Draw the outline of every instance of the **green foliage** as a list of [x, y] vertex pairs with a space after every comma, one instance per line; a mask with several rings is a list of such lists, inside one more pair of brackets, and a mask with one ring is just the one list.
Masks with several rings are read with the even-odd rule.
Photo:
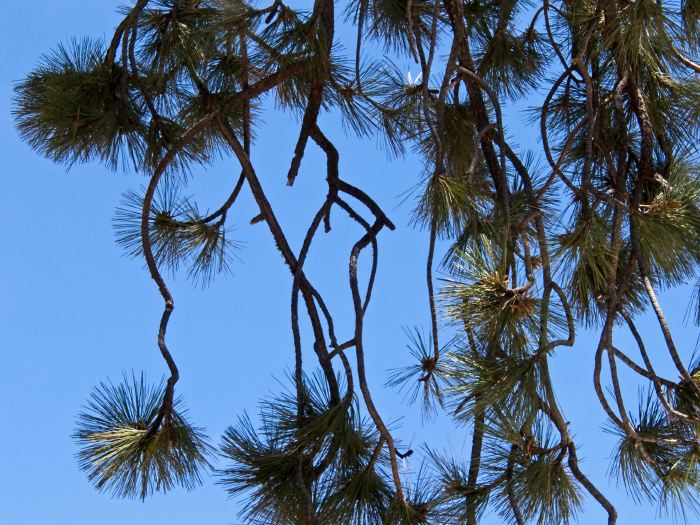
[[588, 318], [597, 311], [597, 299], [606, 287], [608, 276], [611, 270], [611, 262], [606, 227], [608, 218], [596, 214], [586, 219], [579, 213], [571, 229], [560, 236], [558, 240], [562, 268], [568, 273], [569, 281], [567, 285], [572, 303], [578, 310], [580, 316]]
[[253, 523], [294, 524], [297, 516], [304, 514], [306, 502], [299, 486], [300, 478], [309, 485], [314, 509], [321, 523], [373, 524], [382, 522], [393, 495], [383, 468], [385, 459], [372, 460], [378, 437], [361, 417], [354, 399], [348, 398], [335, 406], [330, 403], [329, 392], [320, 378], [304, 378], [303, 411], [298, 413], [297, 397], [293, 392], [286, 392], [265, 401], [261, 406], [260, 425], [257, 429], [247, 416], [240, 419], [237, 425], [227, 428], [220, 451], [231, 464], [221, 471], [221, 483], [231, 495], [243, 496], [242, 516]]
[[[222, 220], [204, 221], [205, 218], [191, 199], [180, 197], [175, 186], [160, 186], [151, 206], [149, 217], [149, 232], [155, 258], [158, 264], [175, 271], [183, 264], [187, 266], [188, 277], [202, 284], [210, 282], [217, 273], [230, 271], [231, 257], [231, 250], [236, 248], [237, 244], [227, 237], [226, 229]], [[143, 257], [141, 230], [143, 199], [140, 193], [129, 191], [123, 197], [121, 206], [117, 208], [114, 220], [114, 227], [118, 242], [131, 257]]]
[[[408, 43], [406, 36], [409, 26], [409, 20], [407, 16], [407, 0], [353, 0], [348, 3], [347, 12], [356, 24], [359, 24], [359, 12], [361, 4], [366, 3], [366, 17], [365, 21], [367, 34], [384, 46], [386, 50], [392, 50], [404, 53], [408, 51]], [[426, 38], [429, 32], [430, 18], [434, 9], [433, 2], [426, 0], [413, 0], [411, 7], [411, 24], [414, 34]]]
[[[406, 367], [393, 369], [387, 382], [388, 387], [398, 387], [400, 391], [405, 391], [405, 399], [412, 404], [421, 396], [424, 419], [430, 419], [435, 415], [438, 408], [443, 406], [444, 402], [442, 387], [445, 371], [441, 361], [435, 356], [432, 335], [426, 335], [415, 326], [412, 330], [404, 329], [409, 341], [407, 345], [411, 356], [416, 362], [412, 365]], [[448, 341], [439, 350], [442, 355], [450, 348], [453, 341]]]
[[69, 164], [98, 160], [115, 169], [128, 160], [135, 168], [141, 165], [145, 150], [143, 135], [145, 131], [143, 109], [133, 103], [134, 91], [127, 78], [128, 72], [104, 62], [104, 47], [102, 42], [87, 40], [74, 41], [67, 47], [61, 46], [53, 53], [43, 57], [43, 63], [16, 87], [16, 105], [14, 112], [20, 134], [27, 143], [43, 155], [54, 161]]
[[503, 408], [508, 407], [526, 414], [539, 404], [540, 372], [534, 357], [521, 357], [501, 356], [494, 358], [471, 349], [451, 353], [447, 358], [445, 375], [449, 384], [448, 393], [455, 408], [455, 416], [467, 421], [491, 407]]
[[638, 234], [643, 255], [662, 284], [678, 284], [694, 273], [700, 258], [700, 180], [697, 173], [690, 168], [679, 163], [670, 168], [668, 177], [657, 182], [648, 190], [647, 204], [641, 205], [642, 213], [635, 216], [634, 225]]
[[[630, 494], [638, 501], [644, 499], [657, 504], [662, 511], [684, 514], [687, 511], [697, 512], [698, 508], [697, 492], [700, 487], [700, 473], [698, 467], [700, 451], [695, 441], [697, 433], [697, 425], [680, 422], [670, 422], [659, 402], [651, 391], [639, 400], [638, 414], [629, 416], [638, 437], [633, 437], [623, 433], [616, 429], [611, 430], [619, 435], [619, 443], [610, 469], [622, 481]], [[687, 391], [681, 390], [680, 397], [677, 390], [676, 409], [687, 409]]]
[[465, 503], [468, 497], [476, 505], [476, 515], [481, 519], [489, 502], [490, 488], [486, 485], [473, 488], [468, 487], [468, 466], [449, 456], [439, 454], [434, 451], [430, 451], [430, 457], [435, 473], [436, 481], [441, 490], [438, 499], [439, 503], [438, 512], [441, 519], [448, 523], [465, 523], [467, 519], [467, 507]]
[[489, 85], [509, 98], [514, 99], [524, 95], [537, 86], [542, 76], [547, 59], [544, 53], [543, 34], [530, 27], [519, 35], [514, 28], [504, 31], [497, 31], [487, 39], [483, 48], [475, 55], [480, 65], [479, 72], [482, 77]]
[[99, 490], [109, 492], [116, 496], [144, 499], [154, 492], [167, 492], [177, 486], [191, 489], [201, 484], [201, 471], [209, 468], [207, 457], [212, 451], [202, 430], [189, 424], [186, 419], [179, 400], [175, 401], [171, 416], [158, 427], [154, 427], [164, 394], [164, 383], [149, 385], [143, 375], [130, 377], [125, 376], [120, 384], [102, 383], [94, 390], [84, 411], [78, 416], [77, 429], [73, 437], [81, 448], [77, 455], [80, 467], [87, 473], [90, 480]]
[[[488, 342], [503, 339], [503, 345], [512, 348], [526, 348], [535, 334], [539, 333], [539, 315], [541, 307], [541, 300], [534, 296], [531, 286], [509, 286], [509, 276], [503, 269], [503, 255], [492, 241], [482, 238], [480, 244], [458, 255], [453, 267], [453, 271], [457, 279], [447, 280], [443, 292], [446, 313], [454, 322], [461, 323], [472, 329], [481, 331]], [[549, 321], [552, 328], [562, 327], [564, 323], [563, 316], [552, 308]]]
[[513, 480], [513, 489], [516, 499], [521, 506], [524, 515], [539, 524], [559, 524], [570, 523], [581, 507], [582, 500], [580, 489], [562, 464], [562, 456], [558, 453], [543, 454], [523, 465], [517, 465], [514, 471]]

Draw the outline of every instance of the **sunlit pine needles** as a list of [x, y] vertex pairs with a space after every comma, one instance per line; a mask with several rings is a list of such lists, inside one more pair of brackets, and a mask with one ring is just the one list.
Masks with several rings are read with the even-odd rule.
[[186, 419], [179, 400], [175, 401], [170, 418], [165, 418], [159, 428], [153, 428], [164, 396], [164, 383], [148, 384], [143, 376], [125, 376], [120, 384], [102, 383], [93, 391], [84, 411], [79, 414], [74, 437], [80, 448], [77, 455], [80, 466], [97, 489], [119, 497], [144, 499], [153, 492], [167, 492], [178, 486], [189, 490], [201, 484], [201, 472], [209, 468], [207, 457], [212, 451], [202, 430], [189, 424]]

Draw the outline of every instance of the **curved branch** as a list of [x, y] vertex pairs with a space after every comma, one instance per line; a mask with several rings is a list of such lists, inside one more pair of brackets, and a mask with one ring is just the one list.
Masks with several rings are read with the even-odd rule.
[[322, 48], [323, 55], [313, 57], [321, 61], [319, 69], [315, 74], [302, 120], [302, 124], [287, 178], [287, 185], [292, 186], [297, 176], [312, 129], [316, 124], [323, 100], [324, 82], [330, 75], [330, 59], [334, 33], [334, 0], [316, 0], [312, 18], [318, 17], [321, 21], [318, 38]]
[[[376, 242], [376, 238], [372, 237], [371, 241], [372, 253], [372, 264], [366, 292], [362, 308], [363, 313], [365, 315], [369, 304], [376, 275], [378, 260], [378, 243]], [[336, 197], [336, 203], [347, 212], [349, 216], [364, 228], [367, 233], [372, 226], [358, 214], [349, 204], [339, 197]], [[354, 346], [354, 338], [352, 342], [349, 346]]]
[[433, 350], [433, 363], [431, 368], [418, 381], [428, 381], [438, 363], [440, 358], [440, 354], [437, 311], [435, 301], [435, 297], [433, 283], [433, 260], [435, 249], [437, 231], [437, 226], [434, 219], [431, 224], [428, 256], [426, 266], [426, 277], [428, 292], [429, 306], [430, 310]]
[[[503, 124], [502, 113], [498, 98], [492, 88], [480, 77], [468, 68], [458, 65], [457, 69], [460, 73], [464, 74], [478, 84], [479, 88], [486, 92], [494, 108], [496, 115], [498, 131], [501, 138], [498, 143], [505, 142], [505, 133]], [[504, 209], [504, 213], [506, 217], [507, 224], [510, 224], [510, 201], [507, 181], [506, 160], [505, 148], [499, 147], [500, 151], [500, 161], [501, 165], [500, 176], [500, 183], [503, 192], [502, 196]]]
[[548, 39], [550, 44], [554, 50], [557, 57], [564, 68], [568, 68], [567, 62], [563, 55], [562, 51], [554, 38], [549, 17], [549, 11], [550, 5], [548, 0], [543, 0], [543, 6], [545, 26]]
[[683, 54], [676, 48], [674, 46], [674, 53], [679, 60], [687, 67], [691, 69], [696, 73], [700, 73], [700, 65], [695, 62], [691, 60]]
[[592, 497], [604, 508], [608, 515], [608, 525], [615, 525], [617, 522], [617, 512], [615, 508], [612, 504], [600, 491], [583, 473], [579, 468], [578, 459], [575, 446], [572, 441], [568, 446], [568, 465], [575, 478], [581, 483]]
[[511, 453], [508, 459], [506, 471], [506, 485], [508, 500], [515, 519], [515, 523], [518, 525], [526, 525], [519, 507], [515, 493], [513, 482], [513, 477], [514, 455], [517, 449], [517, 445], [513, 444], [511, 447]]
[[359, 384], [368, 411], [375, 425], [389, 448], [392, 476], [399, 500], [405, 503], [405, 497], [403, 491], [398, 468], [397, 457], [394, 441], [392, 436], [378, 412], [375, 406], [367, 384], [365, 369], [363, 339], [363, 320], [364, 316], [361, 297], [359, 291], [357, 275], [357, 264], [360, 253], [380, 231], [384, 225], [381, 219], [377, 218], [369, 230], [353, 246], [349, 260], [349, 270], [350, 285], [355, 315], [355, 346]]
[[684, 379], [699, 396], [700, 394], [700, 386], [691, 375], [683, 363], [674, 342], [671, 332], [649, 276], [647, 265], [642, 253], [634, 221], [630, 220], [630, 236], [636, 252], [637, 262], [642, 282], [657, 319], [660, 328], [673, 363]]
[[[223, 136], [237, 157], [245, 175], [259, 209], [267, 224], [278, 250], [282, 256], [293, 275], [295, 275], [298, 262], [291, 248], [261, 185], [248, 156], [228, 124], [220, 118], [219, 123], [219, 128]], [[302, 271], [300, 286], [307, 309], [316, 341], [314, 348], [331, 392], [331, 402], [336, 405], [341, 401], [337, 383], [328, 351], [325, 345], [323, 331], [314, 300], [314, 296], [307, 279]]]
[[[548, 93], [544, 101], [540, 117], [540, 132], [544, 151], [548, 162], [553, 170], [579, 200], [583, 200], [583, 196], [580, 189], [573, 184], [561, 171], [559, 162], [555, 163], [551, 151], [549, 144], [547, 126], [547, 117], [549, 105], [557, 90], [561, 84], [571, 73], [575, 65], [570, 65], [557, 79]], [[563, 155], [560, 159], [562, 161]]]
[[636, 363], [623, 352], [613, 346], [612, 351], [615, 356], [628, 366], [631, 370], [655, 383], [662, 385], [668, 388], [675, 389], [678, 385], [671, 381], [656, 375]]

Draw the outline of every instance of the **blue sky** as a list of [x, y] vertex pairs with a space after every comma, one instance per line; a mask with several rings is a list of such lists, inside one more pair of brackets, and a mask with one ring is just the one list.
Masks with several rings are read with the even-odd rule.
[[[167, 372], [154, 343], [162, 301], [141, 263], [124, 256], [114, 241], [111, 220], [122, 193], [147, 181], [140, 175], [108, 172], [98, 165], [80, 165], [68, 170], [39, 157], [18, 139], [10, 116], [13, 83], [26, 75], [44, 53], [75, 36], [109, 36], [118, 19], [115, 2], [87, 0], [5, 0], [5, 24], [0, 40], [5, 53], [0, 72], [0, 146], [2, 150], [4, 190], [0, 195], [0, 238], [4, 238], [5, 254], [0, 259], [0, 305], [2, 364], [0, 375], [0, 495], [0, 523], [16, 525], [131, 524], [236, 524], [237, 502], [229, 499], [212, 477], [193, 492], [176, 491], [140, 502], [118, 500], [96, 493], [78, 469], [70, 436], [76, 417], [93, 386], [107, 378], [119, 379], [123, 371], [144, 371], [155, 380]], [[233, 212], [231, 237], [242, 243], [230, 275], [220, 277], [207, 289], [196, 288], [181, 275], [167, 277], [177, 301], [169, 332], [170, 345], [182, 373], [178, 391], [184, 396], [193, 424], [204, 426], [215, 439], [246, 410], [254, 415], [259, 399], [276, 390], [293, 360], [288, 308], [291, 278], [264, 225], [247, 225], [257, 211], [246, 191]], [[423, 443], [465, 457], [469, 433], [442, 420], [423, 424], [417, 407], [405, 406], [399, 393], [381, 388], [389, 369], [409, 362], [403, 326], [429, 324], [424, 275], [428, 235], [410, 226], [411, 201], [404, 198], [418, 180], [420, 167], [415, 158], [389, 160], [373, 140], [359, 141], [344, 134], [335, 118], [323, 117], [324, 130], [340, 145], [342, 175], [364, 189], [380, 203], [398, 226], [397, 231], [381, 233], [379, 276], [368, 315], [366, 339], [369, 376], [381, 412], [395, 424], [397, 437], [417, 450]], [[636, 505], [606, 475], [612, 443], [601, 428], [605, 420], [592, 389], [594, 335], [581, 331], [573, 348], [559, 351], [551, 362], [559, 397], [579, 446], [585, 472], [602, 487], [619, 509], [621, 523], [672, 523], [651, 505]], [[253, 160], [289, 238], [297, 246], [323, 191], [324, 158], [310, 145], [298, 181], [292, 189], [284, 185], [297, 131], [291, 116], [268, 111], [253, 151]], [[315, 244], [306, 268], [335, 308], [340, 333], [349, 333], [351, 305], [345, 270], [351, 240], [358, 235], [353, 226], [337, 220], [332, 233]], [[205, 207], [214, 208], [227, 197], [239, 170], [230, 158], [209, 168], [196, 170], [188, 191]], [[691, 292], [686, 286], [662, 295], [678, 344], [688, 356], [696, 344], [697, 330], [682, 323]], [[522, 126], [518, 111], [508, 113], [507, 129], [521, 146], [537, 148], [537, 129]], [[653, 319], [641, 326], [659, 360], [659, 371], [675, 377], [666, 362]], [[579, 523], [603, 523], [603, 512], [588, 499]], [[418, 469], [419, 457], [413, 455], [406, 476]], [[621, 347], [630, 342], [623, 332], [619, 339]], [[484, 520], [485, 525], [500, 522], [495, 516]], [[409, 72], [410, 62], [398, 63]]]

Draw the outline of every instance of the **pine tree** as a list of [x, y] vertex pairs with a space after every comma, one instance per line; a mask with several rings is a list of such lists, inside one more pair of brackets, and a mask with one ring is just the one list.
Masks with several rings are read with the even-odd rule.
[[[137, 0], [124, 14], [110, 41], [78, 40], [51, 53], [17, 86], [14, 114], [20, 136], [39, 153], [61, 164], [97, 161], [112, 170], [134, 169], [149, 175], [147, 188], [126, 194], [114, 220], [119, 242], [128, 253], [143, 260], [164, 301], [157, 345], [171, 374], [163, 384], [149, 384], [142, 374], [98, 385], [81, 416], [75, 436], [81, 466], [97, 489], [138, 499], [176, 486], [195, 487], [214, 453], [229, 461], [219, 478], [228, 493], [244, 497], [243, 519], [251, 523], [287, 525], [444, 523], [475, 525], [489, 507], [509, 523], [570, 523], [580, 513], [584, 493], [592, 496], [616, 524], [617, 509], [579, 467], [577, 447], [553, 387], [549, 365], [556, 349], [572, 346], [581, 326], [598, 331], [593, 388], [618, 440], [613, 470], [634, 498], [651, 500], [674, 512], [696, 511], [700, 485], [700, 363], [676, 345], [658, 296], [658, 291], [695, 281], [700, 260], [700, 167], [697, 148], [700, 119], [700, 5], [697, 1], [615, 0], [592, 1], [316, 0], [308, 13], [276, 0], [262, 7], [241, 0]], [[260, 213], [253, 221], [265, 223], [291, 274], [291, 311], [295, 366], [288, 390], [264, 402], [259, 429], [244, 417], [227, 430], [218, 449], [190, 422], [175, 389], [180, 374], [165, 337], [175, 303], [164, 274], [184, 267], [194, 282], [208, 282], [230, 267], [234, 244], [227, 236], [227, 216], [244, 187], [250, 190]], [[414, 223], [429, 235], [426, 276], [431, 332], [408, 331], [414, 364], [396, 371], [388, 383], [409, 388], [428, 415], [443, 409], [471, 427], [472, 447], [467, 460], [430, 453], [430, 466], [408, 487], [398, 472], [402, 453], [366, 382], [363, 326], [374, 283], [380, 237], [395, 226], [377, 202], [339, 170], [339, 151], [318, 120], [322, 111], [340, 115], [348, 129], [360, 136], [379, 137], [392, 155], [415, 151], [423, 161]], [[265, 98], [299, 115], [298, 138], [286, 178], [290, 187], [301, 173], [306, 148], [318, 147], [327, 158], [327, 194], [321, 203], [306, 203], [316, 211], [299, 252], [294, 252], [251, 160], [255, 126]], [[353, 220], [363, 234], [349, 241], [349, 269], [338, 270], [338, 287], [349, 281], [354, 314], [354, 333], [336, 335], [332, 312], [303, 269], [313, 240], [322, 232], [332, 233], [331, 211]], [[233, 158], [241, 173], [219, 210], [206, 214], [183, 192], [189, 171], [223, 154]], [[543, 104], [531, 111], [531, 126], [541, 134], [541, 165], [514, 145], [504, 123], [504, 109], [517, 100], [545, 92]], [[636, 326], [641, 312], [652, 311], [667, 348], [651, 353]], [[317, 366], [303, 365], [299, 315], [309, 317]], [[621, 383], [618, 367], [627, 367], [649, 386], [646, 394], [633, 401]], [[336, 24], [353, 24], [357, 37], [353, 56], [345, 57], [337, 43]], [[409, 78], [385, 56], [413, 59], [421, 73]], [[661, 377], [654, 369], [665, 358], [678, 369], [678, 380]], [[358, 280], [359, 257], [370, 252], [369, 283]], [[439, 264], [453, 275], [443, 287], [436, 287], [433, 271]], [[621, 330], [631, 333], [639, 356], [618, 344]], [[438, 238], [450, 244], [441, 264], [435, 261]], [[441, 316], [453, 326], [441, 330]]]

